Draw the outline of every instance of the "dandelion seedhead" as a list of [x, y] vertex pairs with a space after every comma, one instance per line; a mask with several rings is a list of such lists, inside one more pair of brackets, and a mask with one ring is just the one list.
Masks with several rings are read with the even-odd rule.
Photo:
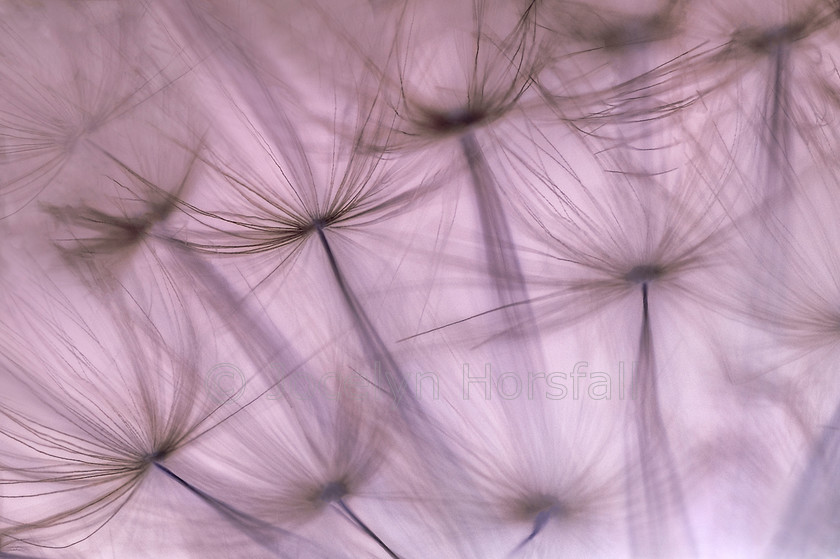
[[840, 391], [834, 369], [840, 354], [839, 204], [840, 4], [835, 0], [377, 0], [0, 0], [0, 557], [352, 557], [493, 559], [599, 557], [628, 559], [821, 558], [838, 554]]
[[[86, 539], [97, 532], [125, 507], [155, 465], [164, 462], [207, 425], [215, 410], [194, 396], [201, 381], [189, 341], [178, 349], [126, 301], [109, 302], [105, 309], [93, 307], [94, 312], [120, 313], [109, 329], [89, 326], [66, 299], [47, 295], [39, 305], [37, 290], [26, 300], [15, 297], [7, 310], [3, 350], [4, 370], [10, 390], [3, 403], [3, 434], [7, 441], [3, 454], [7, 473], [5, 497], [15, 504], [7, 512], [14, 524], [9, 533], [19, 539], [40, 545], [57, 546], [56, 538]], [[50, 312], [43, 305], [58, 306], [59, 312]], [[103, 353], [84, 356], [85, 351]]]

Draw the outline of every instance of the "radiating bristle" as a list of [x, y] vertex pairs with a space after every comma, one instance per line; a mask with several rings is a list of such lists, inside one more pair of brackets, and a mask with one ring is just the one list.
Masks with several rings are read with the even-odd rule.
[[140, 0], [0, 0], [0, 557], [282, 557], [707, 559], [828, 557], [840, 550], [840, 387], [835, 370], [840, 354], [840, 42], [840, 1], [831, 0]]

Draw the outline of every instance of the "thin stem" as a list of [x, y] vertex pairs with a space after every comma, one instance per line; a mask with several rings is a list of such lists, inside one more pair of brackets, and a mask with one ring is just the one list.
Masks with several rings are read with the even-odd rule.
[[773, 59], [773, 82], [769, 94], [770, 100], [768, 113], [765, 117], [769, 129], [768, 148], [768, 180], [777, 179], [787, 183], [786, 174], [783, 169], [790, 156], [789, 128], [786, 112], [787, 88], [786, 80], [788, 52], [784, 45], [780, 44], [775, 49], [775, 55]]
[[256, 526], [274, 529], [274, 527], [250, 516], [211, 496], [202, 490], [191, 484], [176, 474], [164, 465], [157, 461], [153, 464], [158, 470], [162, 472], [218, 511], [224, 516], [238, 524], [250, 523]]
[[536, 515], [533, 528], [530, 534], [511, 552], [509, 556], [512, 556], [520, 551], [540, 533], [545, 527], [551, 518], [551, 516], [557, 512], [560, 507], [556, 505], [543, 510], [542, 510]]
[[[495, 286], [499, 306], [503, 308], [510, 325], [520, 328], [534, 325], [533, 312], [528, 304], [513, 304], [528, 300], [526, 283], [505, 211], [498, 192], [497, 184], [484, 156], [483, 152], [474, 134], [470, 132], [463, 135], [460, 139], [463, 154], [468, 164], [472, 179], [474, 193], [479, 215], [490, 276]], [[528, 339], [533, 332], [522, 332], [524, 338]]]
[[[458, 466], [460, 461], [450, 447], [450, 442], [440, 436], [439, 430], [421, 407], [416, 395], [412, 393], [395, 359], [388, 349], [347, 282], [321, 224], [316, 224], [318, 239], [327, 257], [332, 273], [355, 324], [363, 346], [370, 359], [377, 363], [382, 359], [388, 369], [386, 378], [395, 404], [400, 404], [401, 400], [407, 405], [396, 405], [405, 426], [416, 444], [415, 450], [419, 456], [426, 457], [433, 454], [441, 459], [441, 464], [447, 464], [445, 482], [461, 489], [471, 486], [472, 482]], [[436, 512], [448, 516], [450, 523], [461, 523], [460, 516], [442, 508]], [[442, 474], [440, 466], [434, 474], [436, 478]], [[408, 398], [402, 398], [403, 394], [408, 394]], [[464, 548], [461, 553], [466, 557]]]
[[380, 359], [384, 360], [386, 378], [390, 394], [395, 403], [399, 403], [403, 396], [408, 395], [407, 402], [416, 410], [417, 406], [408, 384], [402, 374], [400, 368], [356, 296], [348, 284], [337, 261], [335, 254], [327, 238], [322, 225], [315, 225], [319, 241], [328, 259], [333, 276], [342, 294], [344, 300], [356, 326], [363, 345], [371, 361], [378, 364]]
[[284, 536], [293, 536], [282, 529], [255, 518], [215, 498], [186, 481], [159, 462], [155, 461], [154, 466], [160, 471], [196, 496], [233, 524], [244, 530], [257, 544], [271, 551], [276, 551], [273, 545], [263, 536], [259, 536], [253, 533], [254, 530], [266, 530]]
[[649, 286], [646, 281], [642, 285], [642, 321], [638, 352], [638, 376], [635, 381], [640, 389], [638, 393], [639, 398], [633, 402], [634, 417], [637, 428], [637, 456], [628, 457], [631, 463], [638, 464], [641, 469], [641, 494], [636, 483], [632, 481], [629, 488], [631, 507], [640, 500], [644, 503], [645, 517], [635, 522], [631, 519], [631, 537], [638, 556], [655, 558], [671, 556], [675, 549], [685, 548], [685, 557], [694, 556], [694, 543], [691, 529], [686, 513], [682, 489], [676, 475], [677, 470], [661, 409], [658, 394], [658, 373], [654, 349], [649, 308]]
[[337, 499], [336, 504], [349, 518], [357, 526], [367, 535], [372, 539], [393, 559], [400, 559], [400, 557], [389, 548], [348, 506], [343, 499]]

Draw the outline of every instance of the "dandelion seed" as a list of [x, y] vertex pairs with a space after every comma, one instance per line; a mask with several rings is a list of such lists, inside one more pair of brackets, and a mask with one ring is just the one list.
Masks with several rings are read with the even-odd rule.
[[527, 0], [157, 1], [128, 2], [3, 0], [0, 7], [0, 250], [0, 470], [0, 557], [510, 557], [821, 557], [837, 554], [839, 392], [834, 374], [840, 331], [840, 259], [836, 258], [838, 66], [838, 1]]
[[114, 124], [172, 83], [177, 76], [172, 54], [155, 69], [152, 56], [142, 61], [147, 67], [134, 58], [132, 42], [137, 40], [137, 29], [131, 29], [136, 14], [124, 13], [112, 21], [110, 10], [87, 3], [74, 5], [58, 2], [42, 8], [42, 18], [51, 18], [53, 24], [39, 27], [37, 20], [27, 21], [35, 12], [20, 8], [5, 20], [0, 32], [0, 40], [4, 46], [5, 64], [1, 67], [3, 99], [0, 109], [0, 168], [4, 171], [0, 183], [5, 207], [3, 215], [15, 213], [39, 195], [50, 183], [65, 181], [68, 176], [83, 176], [85, 171], [98, 164], [96, 150], [91, 150], [87, 142], [93, 138], [106, 141], [115, 137]]
[[[208, 407], [197, 397], [201, 380], [188, 340], [181, 349], [163, 341], [162, 333], [125, 303], [121, 307], [115, 301], [94, 312], [119, 310], [125, 318], [115, 320], [100, 338], [64, 298], [53, 296], [43, 303], [58, 305], [61, 310], [55, 319], [33, 303], [17, 300], [14, 314], [7, 314], [3, 352], [7, 376], [16, 383], [15, 403], [7, 399], [2, 410], [7, 449], [3, 452], [9, 477], [2, 484], [7, 490], [1, 497], [15, 509], [8, 514], [16, 520], [7, 533], [21, 541], [44, 547], [64, 547], [90, 538], [136, 500], [150, 474], [156, 470], [166, 473], [223, 515], [242, 524], [241, 515], [174, 475], [164, 463], [186, 446], [225, 419], [220, 406]], [[105, 354], [85, 356], [82, 347]], [[63, 327], [76, 326], [77, 333], [64, 332]], [[32, 336], [33, 329], [43, 329], [39, 336]], [[28, 410], [23, 412], [21, 402], [29, 402]]]

